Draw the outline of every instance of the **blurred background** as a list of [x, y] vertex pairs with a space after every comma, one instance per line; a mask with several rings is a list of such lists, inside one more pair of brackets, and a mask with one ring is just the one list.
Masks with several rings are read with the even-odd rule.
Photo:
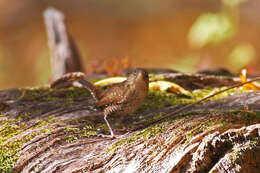
[[74, 38], [81, 54], [86, 70], [93, 68], [97, 62], [125, 59], [134, 67], [151, 67], [170, 68], [186, 72], [194, 72], [200, 70], [222, 67], [229, 69], [232, 73], [238, 73], [245, 66], [251, 74], [259, 74], [260, 56], [260, 0], [213, 0], [209, 1], [193, 0], [118, 0], [37, 0], [0, 0], [0, 89], [15, 87], [32, 86], [47, 83], [50, 77], [50, 57], [42, 12], [50, 5], [62, 11], [66, 17], [67, 28]]

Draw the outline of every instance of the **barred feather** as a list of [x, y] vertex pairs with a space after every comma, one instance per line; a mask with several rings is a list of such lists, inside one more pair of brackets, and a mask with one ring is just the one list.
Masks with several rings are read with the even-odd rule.
[[85, 75], [84, 73], [80, 72], [71, 72], [73, 73], [69, 73], [65, 74], [60, 78], [51, 83], [50, 86], [52, 88], [60, 88], [60, 86], [64, 83], [69, 81], [73, 81], [81, 79], [84, 79]]

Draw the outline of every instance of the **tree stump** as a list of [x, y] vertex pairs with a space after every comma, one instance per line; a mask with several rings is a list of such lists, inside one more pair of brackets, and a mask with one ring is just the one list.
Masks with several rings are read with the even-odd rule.
[[44, 13], [44, 16], [45, 22], [48, 38], [51, 57], [52, 80], [55, 80], [62, 76], [63, 74], [71, 72], [84, 72], [84, 69], [81, 60], [80, 54], [74, 40], [67, 30], [67, 28], [65, 22], [65, 17], [62, 12], [50, 7], [51, 8], [46, 9]]

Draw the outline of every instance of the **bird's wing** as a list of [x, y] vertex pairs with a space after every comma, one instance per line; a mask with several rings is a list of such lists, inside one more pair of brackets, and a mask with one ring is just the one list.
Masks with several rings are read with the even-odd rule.
[[102, 107], [102, 106], [114, 104], [114, 105], [119, 104], [120, 104], [126, 100], [128, 99], [126, 98], [129, 94], [130, 90], [127, 86], [122, 83], [123, 84], [116, 84], [116, 85], [112, 87], [107, 89], [108, 90], [104, 92], [103, 96], [99, 101], [97, 104], [98, 107]]

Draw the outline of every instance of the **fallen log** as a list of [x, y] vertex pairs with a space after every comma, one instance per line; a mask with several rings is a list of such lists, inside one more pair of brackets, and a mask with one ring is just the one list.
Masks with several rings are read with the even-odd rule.
[[[1, 111], [0, 122], [0, 172], [12, 171], [23, 172], [226, 172], [260, 172], [260, 161], [260, 91], [244, 92], [237, 88], [224, 93], [210, 101], [193, 107], [167, 119], [144, 128], [128, 132], [117, 130], [117, 139], [102, 138], [99, 134], [110, 134], [103, 120], [102, 110], [96, 108], [89, 92], [83, 88], [73, 88], [53, 90], [47, 86], [36, 88], [9, 89], [0, 92]], [[201, 89], [193, 91], [190, 98], [169, 93], [151, 92], [140, 109], [123, 120], [129, 129], [134, 129], [168, 114], [185, 105], [201, 98], [216, 89]], [[110, 119], [115, 128], [120, 130], [120, 126]]]

